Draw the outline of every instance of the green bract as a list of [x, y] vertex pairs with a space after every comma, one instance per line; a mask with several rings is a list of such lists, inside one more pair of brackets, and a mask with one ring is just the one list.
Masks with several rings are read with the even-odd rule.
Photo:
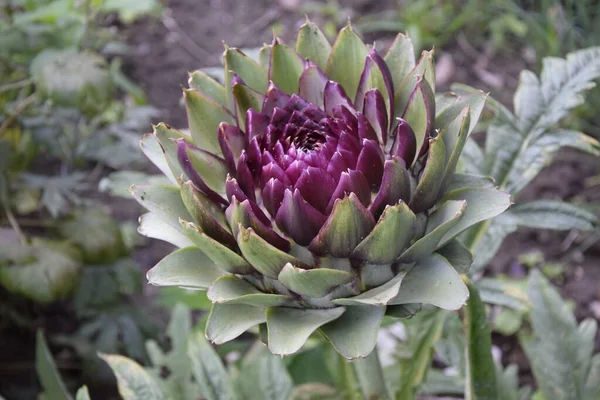
[[172, 243], [180, 249], [160, 261], [147, 275], [150, 283], [208, 290], [208, 298], [214, 303], [206, 328], [206, 336], [216, 344], [230, 340], [259, 324], [271, 353], [283, 355], [298, 351], [312, 333], [319, 329], [342, 356], [350, 359], [367, 356], [375, 347], [378, 330], [385, 315], [407, 318], [425, 303], [452, 310], [462, 307], [469, 293], [459, 274], [466, 270], [473, 258], [456, 236], [473, 225], [502, 213], [510, 204], [509, 195], [494, 188], [489, 180], [455, 174], [460, 153], [482, 110], [486, 96], [481, 91], [467, 97], [446, 96], [436, 103], [432, 52], [424, 52], [416, 62], [411, 41], [400, 34], [384, 57], [364, 44], [349, 24], [342, 30], [332, 47], [314, 24], [307, 22], [300, 30], [295, 49], [277, 40], [261, 49], [258, 63], [232, 47], [224, 49], [225, 87], [198, 70], [190, 75], [190, 88], [183, 91], [189, 118], [190, 136], [161, 123], [142, 140], [142, 150], [172, 182], [166, 185], [134, 184], [131, 194], [151, 212], [140, 217], [140, 233]]

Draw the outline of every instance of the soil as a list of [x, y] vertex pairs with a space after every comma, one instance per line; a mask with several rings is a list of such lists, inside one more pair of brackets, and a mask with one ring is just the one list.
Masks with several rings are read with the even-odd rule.
[[[161, 109], [163, 119], [174, 126], [183, 127], [187, 124], [185, 112], [181, 104], [181, 87], [187, 85], [187, 73], [198, 68], [220, 66], [221, 40], [233, 47], [248, 48], [258, 47], [272, 39], [271, 26], [276, 23], [279, 28], [278, 35], [285, 40], [291, 40], [295, 31], [304, 21], [304, 16], [296, 10], [300, 1], [281, 0], [276, 4], [264, 1], [207, 0], [174, 0], [168, 2], [168, 17], [162, 21], [142, 21], [128, 30], [129, 41], [134, 50], [128, 60], [132, 77], [143, 86], [149, 95], [150, 103]], [[488, 269], [488, 273], [509, 275], [524, 268], [519, 261], [519, 255], [533, 251], [541, 251], [545, 261], [565, 263], [564, 273], [554, 281], [561, 286], [562, 295], [576, 302], [575, 313], [578, 319], [599, 317], [600, 311], [600, 246], [594, 245], [582, 253], [581, 248], [591, 236], [582, 233], [523, 230], [508, 237]], [[512, 108], [512, 96], [517, 86], [519, 72], [526, 68], [535, 70], [535, 66], [524, 60], [536, 60], [529, 52], [517, 50], [507, 56], [506, 48], [499, 57], [495, 51], [484, 44], [472, 44], [465, 35], [459, 35], [454, 41], [445, 45], [443, 50], [437, 53], [438, 90], [448, 90], [450, 82], [461, 82], [489, 92], [492, 96]], [[598, 186], [590, 188], [583, 185], [586, 179], [600, 173], [597, 161], [573, 151], [563, 151], [515, 201], [547, 198], [568, 200], [599, 201], [600, 197]], [[531, 383], [532, 379], [527, 362], [515, 338], [494, 334], [494, 341], [503, 351], [503, 363], [514, 362], [521, 366], [522, 383]], [[355, 15], [392, 8], [396, 2], [341, 1], [346, 10], [354, 10]], [[364, 39], [386, 45], [394, 38], [390, 35], [371, 34]], [[310, 15], [311, 19], [322, 22], [322, 16]], [[596, 339], [597, 350], [600, 350], [600, 335]]]

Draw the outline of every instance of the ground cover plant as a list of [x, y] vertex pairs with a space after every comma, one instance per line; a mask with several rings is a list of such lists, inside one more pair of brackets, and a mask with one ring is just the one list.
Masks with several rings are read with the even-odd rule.
[[73, 374], [78, 382], [96, 361], [95, 351], [123, 352], [140, 361], [146, 357], [143, 342], [157, 333], [149, 318], [140, 318], [128, 297], [141, 292], [142, 277], [130, 255], [140, 242], [132, 223], [122, 223], [113, 217], [95, 188], [105, 170], [145, 163], [137, 153], [137, 131], [148, 124], [156, 110], [148, 106], [143, 91], [122, 73], [117, 49], [124, 47], [114, 30], [99, 23], [107, 12], [116, 12], [108, 2], [38, 1], [12, 1], [2, 5], [0, 12], [0, 294], [2, 373], [0, 391], [4, 396], [22, 398], [35, 395], [36, 387], [22, 380], [27, 373], [34, 374], [33, 364], [23, 372], [4, 367], [23, 359], [23, 348], [33, 348], [36, 329], [46, 328], [54, 341], [68, 345], [75, 358], [88, 360], [88, 366]]

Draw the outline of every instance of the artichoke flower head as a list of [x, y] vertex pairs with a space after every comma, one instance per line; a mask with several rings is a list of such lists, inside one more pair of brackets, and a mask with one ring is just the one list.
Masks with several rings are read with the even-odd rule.
[[151, 212], [140, 217], [140, 233], [161, 239], [180, 247], [147, 273], [150, 284], [203, 289], [213, 303], [205, 333], [212, 342], [225, 343], [258, 324], [261, 336], [273, 354], [284, 355], [298, 351], [313, 332], [319, 330], [343, 357], [350, 359], [367, 356], [376, 346], [377, 333], [385, 315], [407, 319], [426, 304], [452, 310], [462, 307], [469, 293], [460, 276], [472, 262], [472, 255], [456, 236], [471, 226], [501, 213], [510, 205], [509, 195], [497, 190], [489, 180], [455, 174], [462, 149], [483, 108], [485, 94], [441, 96], [436, 105], [432, 52], [424, 52], [417, 63], [410, 39], [400, 34], [384, 57], [363, 43], [350, 25], [342, 29], [332, 47], [315, 24], [308, 22], [300, 28], [295, 50], [277, 39], [262, 48], [256, 62], [237, 49], [226, 47], [224, 54], [225, 80], [224, 86], [198, 70], [190, 75], [190, 88], [183, 91], [189, 119], [189, 135], [161, 123], [142, 140], [142, 149], [172, 182], [164, 185], [133, 185], [132, 195]]

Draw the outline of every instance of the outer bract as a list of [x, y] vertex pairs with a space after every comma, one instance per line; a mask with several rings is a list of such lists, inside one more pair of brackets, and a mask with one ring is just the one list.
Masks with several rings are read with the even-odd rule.
[[213, 304], [206, 330], [207, 338], [221, 344], [259, 324], [271, 352], [281, 355], [295, 353], [317, 329], [348, 359], [367, 356], [375, 347], [378, 329], [385, 314], [406, 319], [427, 303], [446, 309], [459, 309], [469, 295], [460, 277], [473, 258], [456, 237], [464, 230], [505, 210], [511, 204], [508, 195], [495, 189], [489, 180], [455, 174], [460, 153], [483, 108], [484, 93], [465, 98], [446, 94], [436, 106], [432, 54], [426, 51], [416, 63], [411, 41], [400, 34], [384, 58], [366, 46], [348, 24], [331, 47], [318, 27], [308, 21], [300, 30], [295, 50], [277, 40], [261, 49], [258, 63], [236, 49], [225, 47], [225, 87], [198, 70], [190, 75], [190, 89], [183, 90], [189, 118], [190, 135], [161, 124], [141, 141], [144, 152], [169, 178], [173, 185], [137, 185], [131, 188], [134, 197], [151, 212], [140, 217], [140, 233], [169, 242], [181, 248], [158, 263], [147, 275], [151, 284], [206, 289]]

